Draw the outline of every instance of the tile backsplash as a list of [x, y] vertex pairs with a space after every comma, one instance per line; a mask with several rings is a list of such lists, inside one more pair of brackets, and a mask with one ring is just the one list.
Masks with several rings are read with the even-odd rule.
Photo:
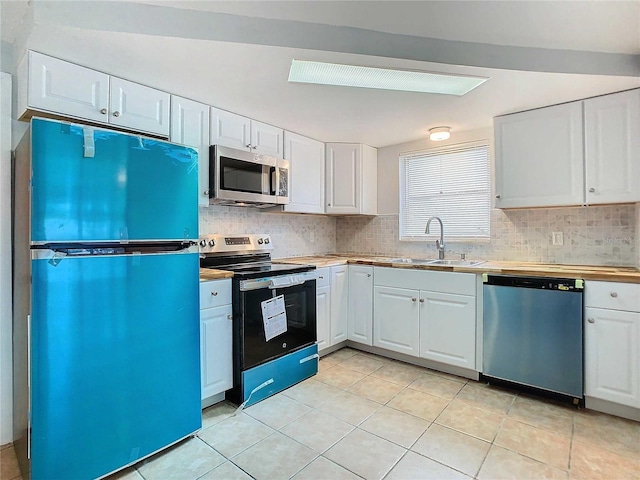
[[[463, 252], [470, 259], [505, 260], [568, 264], [640, 266], [640, 205], [612, 205], [608, 206], [574, 207], [539, 209], [505, 210], [494, 209], [491, 213], [491, 237], [488, 243], [464, 243], [448, 242], [445, 229], [445, 244], [448, 258], [455, 258]], [[399, 242], [398, 237], [398, 214], [373, 217], [339, 217], [336, 223], [337, 238], [336, 247], [338, 253], [376, 254], [398, 256], [437, 257], [435, 242]], [[562, 246], [552, 245], [552, 232], [563, 232], [564, 241]]]
[[[526, 261], [563, 264], [640, 266], [640, 204], [538, 209], [506, 210], [493, 209], [491, 213], [491, 240], [483, 243], [461, 243], [448, 241], [445, 229], [446, 258], [456, 258], [463, 252], [470, 259]], [[212, 206], [200, 208], [200, 234], [228, 233], [232, 234], [253, 233], [270, 233], [274, 242], [273, 258], [334, 253], [344, 253], [437, 258], [434, 242], [402, 242], [398, 240], [398, 215], [332, 217], [319, 215], [289, 214], [265, 212], [250, 208]], [[563, 246], [552, 245], [552, 232], [563, 232]]]
[[271, 235], [274, 248], [272, 252], [273, 258], [307, 255], [319, 255], [336, 252], [336, 221], [335, 217], [316, 215], [290, 214], [263, 212], [252, 208], [238, 207], [211, 206], [199, 208], [199, 226], [200, 234], [228, 234], [267, 233]]

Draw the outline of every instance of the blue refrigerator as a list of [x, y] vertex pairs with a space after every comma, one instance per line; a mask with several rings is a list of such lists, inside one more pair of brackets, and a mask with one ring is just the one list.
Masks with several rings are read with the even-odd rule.
[[32, 480], [100, 478], [189, 436], [201, 427], [200, 375], [199, 280], [197, 182], [197, 150], [154, 139], [65, 122], [33, 118], [30, 130], [17, 150], [14, 168], [15, 231], [24, 237], [27, 231], [29, 273], [16, 267], [17, 308], [14, 317], [16, 400], [18, 406], [13, 431], [19, 438], [15, 445], [23, 472], [30, 467]]

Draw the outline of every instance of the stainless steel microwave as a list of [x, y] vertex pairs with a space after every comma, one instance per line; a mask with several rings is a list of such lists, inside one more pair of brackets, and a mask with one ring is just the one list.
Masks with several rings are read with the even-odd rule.
[[277, 158], [213, 144], [210, 148], [209, 181], [209, 192], [210, 204], [262, 207], [289, 204], [289, 161]]

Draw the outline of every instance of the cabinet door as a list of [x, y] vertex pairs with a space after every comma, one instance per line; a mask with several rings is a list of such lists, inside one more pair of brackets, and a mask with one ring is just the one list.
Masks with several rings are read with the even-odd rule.
[[640, 408], [640, 313], [593, 308], [587, 307], [585, 311], [586, 316], [585, 329], [585, 395], [633, 407]]
[[211, 145], [221, 145], [246, 151], [250, 151], [251, 144], [250, 140], [251, 130], [251, 123], [250, 119], [239, 115], [212, 107], [211, 109], [210, 136]]
[[316, 309], [317, 331], [317, 340], [318, 350], [320, 351], [330, 346], [331, 310], [330, 308], [331, 304], [330, 299], [331, 291], [331, 287], [327, 285], [322, 287], [317, 287], [316, 292]]
[[325, 172], [324, 143], [293, 133], [285, 131], [284, 136], [285, 143], [284, 158], [289, 160], [290, 177], [289, 188], [289, 195], [290, 203], [284, 206], [284, 211], [289, 212], [312, 213], [324, 213], [324, 182]]
[[347, 339], [348, 296], [348, 271], [346, 265], [331, 267], [331, 300], [330, 304], [331, 310], [331, 326], [330, 331], [331, 345], [334, 345]]
[[582, 101], [565, 104], [494, 118], [495, 152], [496, 207], [501, 208], [579, 205], [584, 204], [584, 185], [582, 111]]
[[31, 51], [28, 54], [28, 107], [98, 122], [108, 122], [109, 75]]
[[447, 364], [475, 370], [476, 336], [476, 297], [448, 294], [425, 291], [420, 291], [420, 357]]
[[416, 290], [404, 289], [382, 286], [374, 286], [374, 312], [373, 345], [379, 347], [417, 357], [419, 356], [419, 316], [418, 297], [420, 293]]
[[115, 77], [110, 77], [110, 102], [109, 123], [115, 125], [138, 131], [148, 132], [167, 137], [169, 136], [170, 102], [170, 95], [165, 92]]
[[343, 214], [351, 214], [360, 213], [361, 199], [361, 149], [359, 144], [326, 144], [326, 213]]
[[588, 204], [596, 204], [634, 202], [640, 201], [640, 89], [584, 100], [585, 120], [586, 198]]
[[283, 129], [270, 125], [253, 120], [251, 122], [251, 147], [254, 152], [279, 158], [283, 158], [283, 149], [284, 145], [283, 136]]
[[349, 300], [348, 319], [348, 339], [357, 342], [372, 346], [373, 340], [373, 267], [369, 266], [351, 265], [349, 268], [349, 291], [348, 296]]
[[201, 368], [202, 390], [201, 399], [205, 399], [230, 389], [233, 385], [232, 372], [232, 308], [230, 304], [218, 307], [205, 309], [200, 311], [201, 334]]
[[171, 100], [171, 122], [170, 141], [183, 144], [198, 148], [199, 157], [198, 164], [198, 205], [209, 205], [209, 123], [210, 116], [209, 106], [195, 101], [172, 95]]

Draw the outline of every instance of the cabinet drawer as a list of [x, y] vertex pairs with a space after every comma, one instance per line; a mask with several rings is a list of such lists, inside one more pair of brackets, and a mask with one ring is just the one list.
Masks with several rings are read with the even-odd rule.
[[222, 280], [214, 280], [212, 281], [200, 282], [200, 309], [215, 307], [232, 303], [231, 283], [231, 279], [224, 279]]
[[321, 268], [317, 268], [316, 271], [317, 276], [316, 285], [317, 288], [328, 286], [330, 285], [330, 271], [329, 267], [325, 267]]
[[640, 284], [634, 284], [610, 282], [587, 281], [585, 284], [585, 306], [599, 308], [640, 312]]

